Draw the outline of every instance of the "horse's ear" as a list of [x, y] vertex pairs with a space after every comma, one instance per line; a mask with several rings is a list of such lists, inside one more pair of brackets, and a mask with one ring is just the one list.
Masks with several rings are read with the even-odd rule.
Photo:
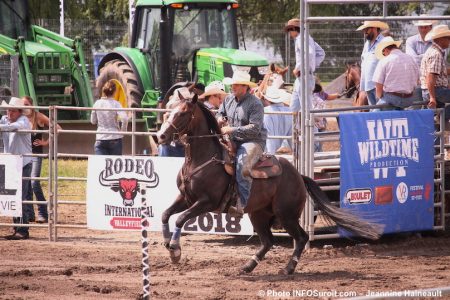
[[183, 96], [181, 92], [180, 94], [180, 91], [177, 91], [179, 100], [181, 101], [185, 101], [186, 100]]

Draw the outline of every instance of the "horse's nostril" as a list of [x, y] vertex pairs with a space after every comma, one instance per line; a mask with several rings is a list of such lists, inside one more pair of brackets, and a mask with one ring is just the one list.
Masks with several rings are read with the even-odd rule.
[[158, 138], [161, 142], [161, 140], [165, 140], [166, 138], [167, 137], [163, 134], [162, 134], [158, 136]]

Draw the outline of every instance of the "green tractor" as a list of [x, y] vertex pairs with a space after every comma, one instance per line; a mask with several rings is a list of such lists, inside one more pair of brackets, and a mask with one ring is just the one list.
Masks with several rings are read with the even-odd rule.
[[[205, 85], [216, 80], [221, 80], [225, 77], [231, 77], [234, 70], [241, 69], [248, 71], [255, 82], [261, 80], [268, 68], [268, 61], [260, 55], [246, 51], [238, 50], [238, 38], [235, 12], [239, 5], [236, 0], [137, 0], [136, 8], [130, 41], [130, 48], [118, 47], [104, 57], [99, 64], [99, 75], [96, 82], [98, 92], [108, 80], [114, 80], [118, 91], [115, 98], [125, 107], [134, 107], [155, 108], [168, 99], [166, 94], [172, 92], [176, 86], [181, 86], [186, 82], [197, 82]], [[144, 118], [149, 129], [156, 127], [156, 119], [155, 114], [144, 114]]]
[[[89, 107], [93, 106], [93, 97], [86, 67], [80, 39], [71, 40], [38, 26], [31, 25], [29, 17], [29, 10], [27, 0], [0, 0], [0, 54], [18, 58], [18, 90], [13, 92], [18, 96], [31, 95], [35, 106], [48, 106], [53, 105], [66, 106]], [[87, 112], [67, 111], [61, 111], [59, 119], [85, 119], [89, 116]]]

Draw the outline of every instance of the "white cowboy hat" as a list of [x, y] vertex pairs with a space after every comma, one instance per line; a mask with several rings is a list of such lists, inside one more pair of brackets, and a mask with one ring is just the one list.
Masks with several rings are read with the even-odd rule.
[[299, 28], [300, 26], [300, 19], [296, 18], [289, 20], [286, 24], [284, 28], [284, 31], [287, 32], [291, 29], [294, 28]]
[[288, 92], [284, 89], [280, 89], [281, 96], [282, 100], [282, 104], [283, 103], [288, 106], [290, 106], [292, 95], [292, 94]]
[[386, 37], [376, 46], [375, 53], [375, 57], [376, 55], [377, 59], [381, 59], [385, 57], [382, 52], [387, 47], [391, 45], [396, 45], [398, 49], [402, 43], [402, 40], [396, 41], [390, 36]]
[[213, 81], [207, 86], [206, 86], [205, 91], [201, 96], [200, 94], [199, 99], [203, 99], [209, 96], [214, 95], [226, 95], [228, 94], [224, 91], [225, 89], [224, 85], [222, 82], [218, 81]]
[[[416, 21], [413, 21], [413, 23], [414, 25], [419, 27], [420, 26], [432, 26], [437, 24], [439, 22], [436, 20], [420, 20]], [[420, 17], [428, 17], [428, 15], [426, 14], [421, 14]]]
[[249, 75], [246, 71], [236, 70], [233, 74], [233, 78], [225, 77], [222, 82], [227, 85], [237, 84], [246, 85], [252, 88], [257, 86], [257, 84], [251, 81], [250, 73]]
[[389, 25], [387, 23], [379, 21], [364, 21], [364, 23], [355, 30], [358, 31], [362, 30], [366, 28], [370, 28], [372, 27], [377, 28], [381, 28], [379, 29], [384, 30], [389, 29]]
[[8, 109], [15, 108], [13, 109], [18, 109], [22, 111], [22, 114], [27, 115], [30, 113], [30, 109], [26, 108], [22, 108], [26, 105], [24, 105], [24, 101], [22, 99], [15, 97], [11, 97], [8, 104], [4, 99], [2, 102], [0, 106], [5, 108]]
[[269, 86], [268, 88], [267, 86], [266, 92], [263, 94], [264, 98], [272, 103], [282, 103], [283, 101], [281, 90], [275, 87]]
[[425, 37], [425, 41], [429, 41], [437, 39], [442, 37], [446, 37], [450, 36], [450, 31], [448, 25], [436, 25]]

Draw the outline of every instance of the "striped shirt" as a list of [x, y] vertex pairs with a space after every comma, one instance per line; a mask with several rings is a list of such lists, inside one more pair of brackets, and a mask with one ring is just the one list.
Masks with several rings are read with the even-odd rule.
[[398, 49], [393, 49], [388, 56], [380, 60], [375, 70], [373, 81], [383, 85], [383, 91], [388, 92], [406, 93], [407, 94], [412, 93], [417, 85], [419, 78], [419, 69], [412, 57], [404, 53]]
[[[107, 110], [93, 110], [91, 114], [91, 124], [98, 124], [97, 131], [108, 131], [112, 132], [116, 131], [126, 131], [127, 127], [128, 117], [125, 111]], [[103, 98], [96, 101], [93, 107], [96, 108], [122, 108], [119, 102], [113, 99], [105, 99]], [[120, 134], [106, 134], [102, 133], [96, 135], [96, 140], [110, 140], [119, 139], [124, 136]], [[119, 122], [121, 122], [121, 126], [119, 126]]]
[[[17, 155], [30, 154], [32, 153], [31, 142], [31, 133], [14, 132], [17, 130], [31, 130], [31, 124], [26, 116], [21, 115], [15, 122], [11, 122], [6, 114], [0, 119], [0, 130], [2, 135], [4, 147], [4, 153], [7, 153]], [[23, 156], [23, 167], [32, 161], [32, 156]]]
[[439, 45], [434, 43], [426, 52], [422, 60], [420, 69], [420, 73], [421, 89], [427, 89], [427, 76], [429, 73], [436, 74], [436, 87], [443, 87], [448, 88], [448, 83], [447, 70], [446, 63], [444, 58], [445, 52]]
[[372, 45], [370, 40], [368, 40], [365, 42], [363, 51], [361, 57], [361, 68], [360, 91], [369, 91], [375, 89], [375, 84], [372, 80], [374, 72], [379, 60], [376, 58], [375, 53], [376, 46], [385, 38], [382, 34], [379, 34]]
[[228, 125], [236, 128], [231, 134], [231, 139], [237, 143], [254, 142], [259, 144], [264, 150], [267, 137], [267, 131], [263, 124], [264, 114], [264, 108], [260, 100], [253, 95], [247, 93], [238, 102], [234, 95], [232, 94], [226, 97], [224, 101], [221, 105], [218, 111], [218, 116], [224, 117], [228, 117]]

